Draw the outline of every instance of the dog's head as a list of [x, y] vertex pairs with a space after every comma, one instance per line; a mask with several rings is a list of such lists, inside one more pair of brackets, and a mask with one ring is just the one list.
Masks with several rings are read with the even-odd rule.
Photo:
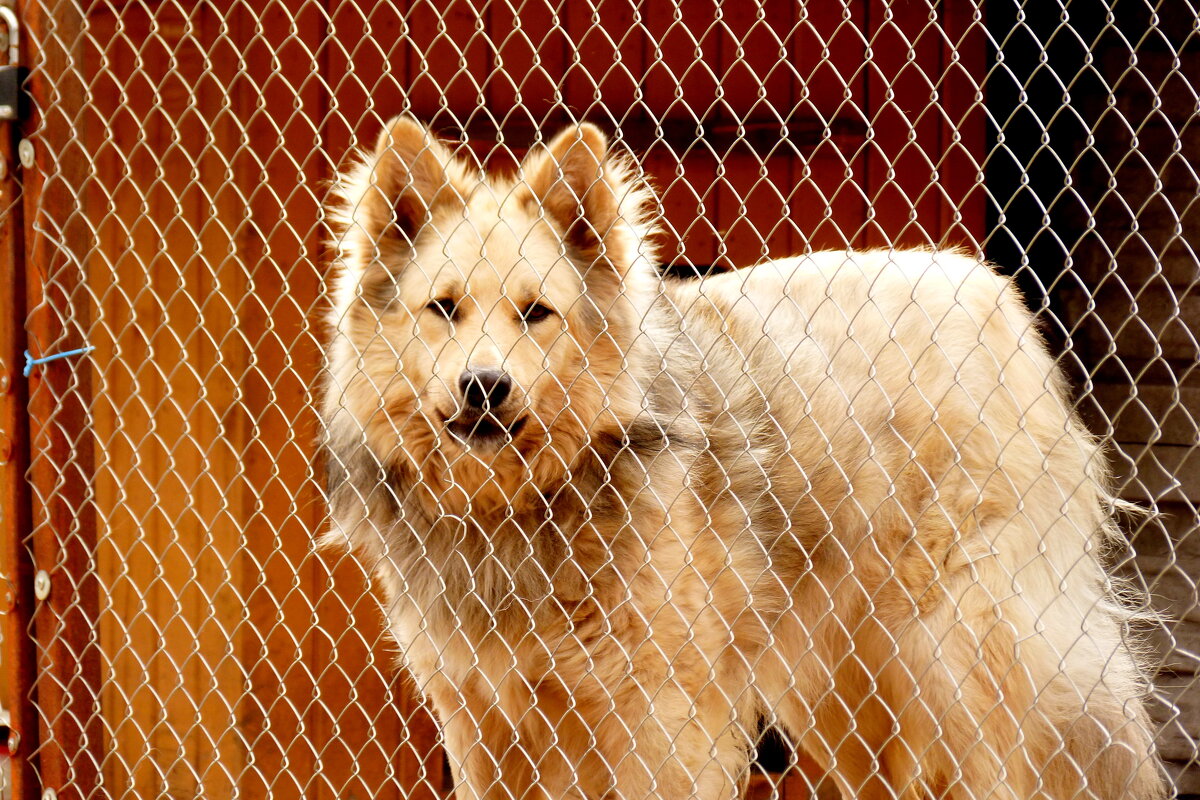
[[528, 156], [515, 176], [485, 175], [409, 117], [389, 122], [373, 151], [343, 177], [331, 208], [340, 262], [333, 284], [333, 327], [326, 415], [331, 427], [366, 442], [380, 462], [414, 476], [449, 514], [511, 504], [525, 487], [541, 491], [562, 478], [595, 432], [610, 431], [638, 413], [642, 397], [630, 364], [644, 316], [657, 290], [653, 255], [647, 242], [651, 197], [626, 160], [611, 153], [605, 136], [589, 123], [569, 128]]

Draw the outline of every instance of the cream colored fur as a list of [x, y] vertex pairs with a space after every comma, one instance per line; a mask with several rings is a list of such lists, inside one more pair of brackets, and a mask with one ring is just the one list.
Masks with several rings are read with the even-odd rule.
[[[390, 598], [390, 620], [408, 667], [438, 714], [463, 798], [732, 798], [744, 780], [760, 720], [778, 725], [850, 798], [1158, 798], [1164, 793], [1140, 701], [1145, 690], [1129, 638], [1130, 613], [1115, 596], [1102, 564], [1114, 537], [1104, 455], [1068, 405], [1062, 378], [1011, 284], [972, 257], [953, 252], [895, 251], [816, 253], [692, 282], [661, 282], [651, 241], [652, 199], [630, 164], [589, 124], [570, 129], [529, 156], [516, 176], [483, 175], [410, 119], [400, 117], [342, 181], [330, 208], [338, 238], [325, 408], [334, 541], [347, 542], [366, 560]], [[484, 366], [511, 375], [513, 391], [486, 419], [500, 439], [454, 435], [465, 416], [458, 376]]]

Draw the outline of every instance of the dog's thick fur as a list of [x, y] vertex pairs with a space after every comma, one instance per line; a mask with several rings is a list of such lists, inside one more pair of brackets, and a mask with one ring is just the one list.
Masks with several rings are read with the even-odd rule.
[[[817, 253], [691, 282], [660, 281], [651, 243], [652, 198], [629, 163], [589, 124], [571, 128], [529, 155], [515, 176], [484, 175], [411, 119], [399, 118], [341, 180], [331, 207], [339, 245], [324, 401], [334, 538], [354, 545], [385, 589], [406, 663], [440, 719], [463, 797], [731, 797], [746, 776], [754, 734], [763, 719], [779, 726], [850, 798], [1157, 798], [1163, 791], [1145, 723], [1138, 664], [1126, 638], [1131, 614], [1115, 596], [1101, 562], [1114, 535], [1104, 458], [1067, 403], [1064, 383], [1012, 285], [973, 258], [945, 251]], [[494, 406], [469, 409], [459, 379], [481, 369], [508, 376], [512, 389]]]

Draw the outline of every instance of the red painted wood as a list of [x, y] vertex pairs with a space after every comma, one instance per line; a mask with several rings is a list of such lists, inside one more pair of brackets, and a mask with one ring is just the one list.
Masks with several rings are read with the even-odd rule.
[[38, 720], [36, 712], [36, 656], [31, 621], [36, 606], [33, 589], [35, 568], [27, 537], [32, 526], [30, 488], [25, 476], [29, 463], [28, 387], [21, 373], [27, 341], [24, 325], [25, 293], [25, 269], [24, 234], [16, 142], [20, 125], [0, 122], [0, 158], [6, 170], [0, 188], [0, 267], [6, 277], [0, 283], [0, 307], [11, 311], [0, 316], [0, 627], [0, 639], [3, 643], [4, 693], [0, 703], [10, 714], [8, 743], [3, 757], [8, 758], [12, 800], [33, 800], [41, 795], [36, 756], [39, 739]]
[[[36, 568], [47, 570], [52, 582], [48, 598], [37, 606], [33, 616], [38, 648], [39, 772], [44, 787], [56, 789], [63, 800], [82, 800], [91, 796], [98, 785], [103, 753], [103, 722], [96, 712], [101, 675], [101, 654], [92, 634], [99, 612], [99, 590], [91, 564], [97, 537], [95, 516], [89, 498], [93, 461], [87, 406], [92, 378], [86, 363], [70, 360], [35, 370], [28, 381], [31, 456], [28, 476], [32, 487], [32, 542]], [[85, 284], [80, 261], [92, 243], [87, 223], [77, 212], [79, 194], [88, 176], [88, 156], [74, 131], [91, 120], [78, 67], [83, 20], [76, 7], [55, 6], [53, 19], [41, 3], [18, 4], [24, 26], [28, 60], [42, 65], [27, 85], [42, 116], [27, 123], [27, 130], [36, 131], [34, 167], [23, 171], [28, 348], [38, 356], [82, 347], [88, 328], [85, 306], [78, 301]]]

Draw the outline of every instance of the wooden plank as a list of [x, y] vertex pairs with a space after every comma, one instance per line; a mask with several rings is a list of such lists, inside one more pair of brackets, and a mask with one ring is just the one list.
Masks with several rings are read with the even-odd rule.
[[234, 589], [240, 573], [240, 530], [226, 510], [237, 491], [236, 446], [222, 434], [221, 415], [234, 393], [222, 376], [236, 370], [238, 348], [225, 352], [224, 332], [234, 328], [226, 299], [244, 294], [223, 220], [236, 205], [224, 194], [228, 123], [208, 124], [222, 104], [224, 60], [209, 61], [221, 22], [206, 8], [188, 16], [170, 3], [152, 7], [130, 4], [115, 14], [101, 6], [89, 20], [98, 47], [89, 57], [96, 73], [115, 90], [97, 93], [101, 123], [88, 131], [91, 152], [102, 153], [91, 189], [91, 207], [107, 210], [97, 216], [97, 247], [89, 260], [90, 285], [111, 288], [96, 295], [93, 423], [97, 440], [96, 505], [105, 534], [97, 549], [97, 570], [106, 598], [98, 626], [107, 666], [101, 705], [107, 733], [104, 778], [108, 786], [130, 786], [146, 796], [174, 792], [224, 796], [234, 791], [246, 754], [232, 726], [244, 681], [241, 666], [227, 656], [243, 613]]
[[760, 126], [762, 136], [749, 154], [739, 141], [724, 150], [718, 184], [716, 211], [721, 251], [716, 261], [733, 269], [792, 254], [795, 245], [787, 198], [791, 195], [791, 160], [797, 149], [789, 140], [794, 73], [787, 62], [785, 38], [790, 31], [776, 12], [769, 25], [766, 9], [756, 3], [731, 4], [721, 10], [717, 69], [722, 85], [721, 106], [740, 130]]
[[[380, 119], [406, 108], [418, 91], [407, 78], [410, 58], [417, 59], [408, 32], [420, 25], [427, 46], [439, 23], [432, 9], [415, 16], [388, 5], [369, 7], [341, 4], [333, 10], [333, 43], [325, 43], [321, 16], [302, 3], [290, 3], [273, 16], [297, 20], [298, 37], [290, 37], [291, 25], [264, 25], [274, 35], [255, 36], [261, 20], [244, 13], [234, 40], [246, 42], [239, 71], [245, 75], [233, 96], [251, 121], [246, 132], [250, 146], [236, 153], [236, 186], [244, 187], [248, 209], [237, 239], [238, 261], [246, 265], [256, 290], [239, 309], [239, 327], [254, 354], [255, 368], [239, 378], [244, 400], [231, 416], [230, 425], [251, 439], [243, 456], [246, 491], [243, 511], [254, 571], [242, 588], [252, 627], [240, 656], [249, 673], [250, 689], [241, 713], [256, 768], [244, 778], [243, 789], [251, 796], [272, 791], [307, 797], [417, 797], [443, 793], [442, 758], [433, 721], [393, 667], [393, 645], [384, 633], [378, 601], [366, 589], [361, 567], [345, 557], [308, 558], [307, 547], [324, 519], [324, 504], [311, 468], [317, 436], [310, 395], [321, 365], [315, 308], [322, 277], [310, 264], [323, 263], [317, 219], [322, 183], [351, 142], [372, 143]], [[304, 159], [300, 188], [293, 154], [306, 152], [312, 144], [310, 125], [321, 131], [331, 160]], [[305, 86], [304, 113], [297, 112], [286, 85]], [[283, 80], [262, 91], [272, 63], [283, 64]], [[303, 48], [321, 46], [324, 57], [316, 63], [302, 57]], [[443, 70], [444, 42], [428, 52]], [[286, 192], [253, 191], [264, 179], [266, 186], [288, 187]], [[330, 97], [322, 98], [321, 86], [331, 86]], [[296, 56], [271, 61], [292, 49]], [[286, 442], [280, 450], [266, 443]]]
[[41, 783], [33, 754], [37, 751], [39, 738], [35, 691], [37, 664], [31, 624], [35, 607], [33, 558], [27, 537], [32, 527], [30, 488], [25, 476], [29, 465], [29, 428], [27, 383], [21, 374], [26, 346], [25, 319], [25, 242], [15, 137], [17, 125], [0, 123], [0, 163], [3, 167], [0, 190], [0, 269], [9, 277], [0, 282], [0, 306], [10, 312], [0, 315], [0, 639], [4, 646], [4, 669], [0, 675], [0, 703], [10, 714], [6, 744], [11, 800], [34, 800], [41, 795]]
[[868, 205], [864, 191], [867, 173], [864, 145], [866, 128], [864, 71], [867, 56], [862, 31], [864, 24], [863, 2], [807, 5], [796, 22], [790, 45], [791, 62], [796, 64], [802, 82], [793, 114], [801, 120], [813, 119], [829, 131], [809, 147], [800, 150], [792, 165], [791, 215], [798, 228], [794, 244], [795, 251], [847, 248], [863, 245]]
[[820, 146], [794, 164], [794, 189], [789, 200], [792, 216], [800, 228], [798, 251], [862, 247], [865, 240], [867, 202], [861, 187], [865, 176], [865, 167], [862, 161], [848, 161], [835, 143], [831, 142]]
[[641, 154], [640, 166], [657, 190], [662, 214], [660, 225], [659, 250], [662, 263], [683, 268], [697, 267], [703, 271], [717, 262], [717, 237], [715, 228], [714, 191], [717, 163], [715, 158], [703, 152], [680, 157], [679, 153], [664, 143]]
[[866, 68], [864, 31], [866, 22], [864, 12], [865, 0], [841, 0], [834, 2], [804, 4], [797, 12], [789, 2], [772, 2], [794, 18], [790, 50], [800, 83], [797, 111], [802, 116], [815, 115], [827, 121], [842, 118], [851, 119], [861, 124], [866, 122], [863, 72]]
[[1171, 287], [1160, 275], [1141, 276], [1131, 271], [1108, 275], [1100, 282], [1083, 287], [1063, 287], [1059, 290], [1072, 320], [1078, 320], [1071, 335], [1094, 364], [1113, 353], [1126, 362], [1136, 359], [1176, 359], [1184, 364], [1195, 363], [1200, 357], [1200, 295], [1184, 287]]
[[[288, 149], [319, 106], [319, 81], [312, 80], [319, 67], [303, 54], [313, 50], [312, 14], [303, 22], [296, 18], [296, 2], [259, 9], [239, 7], [231, 21], [232, 41], [244, 51], [239, 66], [244, 75], [231, 98], [244, 140], [231, 156], [232, 179], [242, 192], [244, 204], [235, 236], [236, 259], [252, 289], [238, 298], [235, 310], [238, 329], [254, 366], [233, 375], [240, 401], [229, 409], [228, 424], [242, 447], [239, 458], [244, 489], [233, 512], [242, 526], [249, 568], [236, 588], [245, 609], [246, 627], [237, 655], [246, 672], [247, 684], [238, 715], [253, 764], [241, 777], [240, 790], [249, 796], [324, 797], [328, 787], [319, 786], [322, 735], [313, 716], [317, 691], [311, 669], [316, 632], [312, 597], [318, 583], [315, 563], [305, 559], [311, 534], [291, 513], [302, 507], [290, 484], [309, 473], [295, 451], [296, 433], [282, 416], [293, 412], [299, 425], [305, 417], [293, 404], [302, 403], [306, 390], [294, 373], [285, 373], [286, 347], [297, 325], [284, 284], [299, 255], [298, 237], [306, 237], [317, 208], [309, 204], [307, 217], [299, 215], [293, 201], [307, 198], [296, 190], [299, 170]], [[309, 131], [308, 143], [294, 152], [308, 152], [312, 139]]]
[[[486, 82], [490, 110], [501, 120], [501, 128], [506, 131], [519, 121], [550, 136], [554, 133], [548, 119], [553, 114], [562, 115], [572, 101], [568, 100], [562, 78], [567, 72], [575, 44], [566, 28], [566, 16], [552, 0], [526, 0], [522, 4], [489, 3], [488, 29], [497, 47], [496, 71]], [[528, 146], [530, 139], [523, 144], [505, 141], [511, 149]]]
[[[89, 262], [89, 271], [104, 284], [120, 286], [122, 291], [109, 293], [92, 313], [107, 322], [92, 333], [98, 385], [105, 388], [93, 410], [93, 430], [102, 459], [95, 483], [100, 522], [110, 533], [97, 550], [97, 570], [105, 589], [106, 612], [97, 623], [99, 641], [107, 649], [101, 705], [105, 720], [106, 748], [114, 755], [104, 763], [104, 782], [152, 791], [161, 787], [154, 760], [141, 758], [147, 738], [161, 716], [153, 667], [144, 647], [156, 648], [161, 637], [148, 612], [162, 591], [143, 596], [155, 583], [145, 575], [153, 572], [157, 524], [142, 525], [146, 514], [153, 516], [153, 500], [145, 480], [126, 480], [118, 464], [137, 465], [149, 474], [161, 473], [157, 452], [141, 446], [149, 433], [135, 408], [138, 403], [156, 404], [161, 393], [141, 379], [141, 368], [148, 367], [149, 338], [141, 334], [160, 328], [157, 314], [146, 324], [145, 315], [153, 312], [153, 305], [144, 293], [145, 245], [158, 239], [153, 230], [138, 228], [143, 196], [128, 189], [115, 191], [127, 166], [144, 175], [154, 173], [154, 164], [128, 157], [124, 148], [142, 138], [139, 107], [118, 108], [110, 121], [88, 131], [88, 145], [97, 155], [97, 175], [89, 193], [89, 208], [113, 208], [113, 213], [97, 220], [97, 253]], [[97, 107], [104, 116], [125, 88], [144, 104], [152, 95], [143, 85], [126, 83], [134, 55], [127, 39], [114, 37], [115, 20], [102, 14], [88, 19], [100, 39], [90, 41], [84, 61], [98, 73], [98, 97], [114, 99]], [[149, 27], [135, 17], [129, 20], [131, 33], [145, 35]], [[122, 350], [140, 355], [130, 361], [115, 356]], [[92, 42], [108, 41], [108, 48], [91, 50]], [[135, 307], [128, 299], [128, 290], [141, 300]], [[123, 577], [122, 568], [127, 561], [134, 568]]]
[[[1152, 722], [1161, 726], [1156, 739], [1160, 757], [1167, 761], [1169, 766], [1173, 762], [1177, 767], [1194, 762], [1200, 747], [1200, 693], [1195, 690], [1195, 676], [1190, 675], [1159, 676], [1155, 683], [1155, 691], [1147, 704]], [[1180, 776], [1187, 782], [1179, 787], [1180, 795], [1185, 791], [1184, 786], [1197, 786], [1200, 782], [1195, 776], [1186, 774]]]
[[[409, 28], [401, 4], [341, 2], [330, 9], [329, 32], [318, 45], [321, 78], [327, 90], [327, 112], [319, 121], [324, 152], [330, 160], [326, 168], [339, 164], [352, 146], [371, 147], [384, 119], [411, 109], [408, 93], [410, 71], [407, 42]], [[268, 44], [250, 39], [241, 59], [244, 64], [268, 64], [270, 56]], [[259, 82], [266, 77], [261, 66], [252, 74], [242, 73], [231, 90], [233, 97], [245, 92], [250, 99]]]
[[865, 244], [872, 246], [979, 246], [985, 233], [986, 196], [982, 188], [981, 166], [986, 155], [986, 119], [979, 88], [985, 69], [985, 33], [965, 5], [949, 10], [924, 4], [898, 4], [875, 0], [864, 0], [869, 56], [862, 70], [866, 92], [866, 110], [871, 126], [870, 142], [857, 156], [865, 161], [870, 220]]
[[638, 101], [645, 91], [646, 56], [645, 47], [646, 32], [641, 22], [644, 11], [629, 0], [584, 0], [564, 4], [566, 32], [570, 39], [569, 55], [565, 73], [565, 105], [580, 116], [600, 119], [605, 128], [622, 128], [630, 115], [641, 117]]
[[[1161, 616], [1145, 626], [1151, 666], [1158, 674], [1168, 677], [1200, 674], [1200, 611], [1194, 581], [1200, 573], [1200, 519], [1192, 503], [1158, 503], [1155, 516], [1131, 520], [1128, 551], [1117, 566], [1119, 575], [1132, 581], [1135, 588], [1146, 596], [1152, 609]], [[1200, 736], [1200, 719], [1196, 719], [1195, 732]]]
[[788, 197], [783, 193], [788, 192], [791, 162], [783, 158], [764, 158], [739, 153], [726, 156], [721, 165], [723, 173], [718, 178], [717, 228], [722, 252], [717, 256], [717, 263], [732, 268], [743, 267], [792, 254], [794, 249]]
[[[549, 138], [562, 128], [580, 121], [589, 121], [607, 131], [612, 138], [637, 153], [670, 145], [676, 154], [713, 157], [733, 155], [754, 155], [762, 159], [785, 150], [793, 151], [813, 148], [826, 138], [826, 130], [822, 123], [812, 118], [793, 119], [784, 131], [778, 122], [756, 119], [737, 121], [714, 119], [691, 121], [684, 119], [660, 120], [642, 117], [624, 121], [618, 128], [606, 114], [581, 114], [560, 111], [549, 113], [535, 124], [518, 117], [509, 118], [498, 125], [492, 119], [473, 119], [463, 125], [453, 124], [437, 126], [436, 132], [446, 139], [495, 140], [502, 135], [506, 144], [516, 152], [522, 152], [541, 138]], [[863, 131], [854, 125], [835, 123], [833, 129], [837, 136], [861, 138]]]
[[[92, 452], [87, 405], [92, 395], [90, 370], [69, 359], [35, 371], [28, 381], [31, 453], [29, 475], [34, 500], [32, 541], [36, 565], [51, 575], [50, 595], [34, 612], [39, 668], [37, 691], [41, 725], [38, 758], [43, 786], [56, 789], [63, 800], [82, 800], [96, 792], [103, 758], [103, 726], [95, 710], [101, 677], [101, 654], [92, 632], [99, 609], [99, 588], [93, 568], [97, 524], [91, 500]], [[55, 7], [52, 11], [35, 2], [17, 3], [17, 15], [23, 20], [28, 62], [40, 64], [28, 83], [36, 113], [27, 128], [36, 131], [33, 168], [23, 172], [29, 350], [38, 356], [82, 347], [90, 330], [81, 264], [93, 243], [86, 218], [78, 212], [79, 195], [88, 178], [90, 158], [76, 132], [93, 120], [86, 105], [79, 49], [85, 25], [76, 7]]]
[[[311, 558], [311, 539], [325, 523], [324, 501], [313, 468], [318, 430], [312, 399], [322, 362], [318, 311], [324, 261], [318, 220], [321, 182], [329, 177], [328, 164], [294, 156], [309, 150], [323, 110], [322, 79], [331, 66], [302, 58], [324, 38], [324, 18], [310, 3], [288, 2], [256, 18], [246, 14], [240, 36], [252, 39], [258, 26], [272, 32], [257, 49], [248, 50], [244, 68], [263, 90], [235, 96], [235, 103], [265, 109], [259, 116], [245, 115], [247, 143], [235, 160], [236, 184], [247, 188], [246, 210], [237, 244], [238, 259], [255, 289], [240, 299], [237, 327], [253, 356], [253, 368], [238, 376], [241, 401], [232, 422], [246, 445], [241, 457], [246, 490], [242, 509], [248, 556], [254, 568], [240, 588], [253, 627], [241, 651], [251, 686], [242, 714], [256, 769], [245, 777], [242, 790], [252, 797], [267, 792], [312, 798], [371, 797], [380, 798], [421, 797], [442, 789], [441, 756], [427, 715], [396, 675], [392, 643], [383, 633], [379, 602], [366, 589], [361, 566], [344, 557]], [[459, 24], [430, 10], [404, 17], [411, 30], [423, 30], [415, 47], [436, 73], [461, 67], [454, 44], [434, 39], [438, 26]], [[463, 103], [477, 90], [449, 85], [447, 97]], [[282, 80], [263, 81], [274, 63], [283, 66]], [[470, 46], [462, 57], [479, 59], [478, 47]], [[299, 107], [291, 87], [302, 87]], [[425, 90], [413, 84], [412, 97]], [[273, 191], [250, 189], [261, 184]]]
[[[100, 14], [88, 20], [108, 47], [87, 53], [87, 60], [101, 77], [100, 114], [105, 115], [126, 89], [134, 104], [116, 109], [109, 123], [88, 131], [89, 145], [99, 156], [97, 181], [92, 186], [89, 206], [113, 208], [113, 213], [99, 220], [97, 254], [88, 263], [97, 285], [119, 285], [123, 291], [106, 294], [93, 313], [108, 324], [97, 327], [92, 338], [98, 385], [103, 388], [93, 413], [97, 449], [103, 454], [95, 485], [101, 522], [109, 533], [97, 554], [97, 565], [107, 600], [107, 611], [98, 622], [99, 642], [108, 650], [101, 703], [106, 724], [106, 747], [114, 756], [105, 762], [104, 781], [111, 785], [126, 785], [150, 793], [166, 788], [157, 760], [142, 757], [150, 738], [165, 716], [160, 699], [162, 675], [155, 656], [162, 636], [154, 618], [165, 595], [154, 574], [164, 524], [156, 513], [153, 486], [139, 474], [160, 475], [163, 467], [158, 441], [147, 423], [145, 408], [161, 405], [163, 389], [156, 377], [153, 332], [164, 329], [159, 299], [145, 289], [154, 276], [149, 270], [159, 242], [153, 219], [142, 216], [145, 186], [120, 185], [126, 167], [142, 177], [158, 172], [152, 154], [161, 144], [161, 118], [142, 121], [142, 114], [150, 111], [154, 87], [143, 76], [131, 74], [137, 56], [128, 38], [115, 37], [116, 19]], [[135, 10], [125, 21], [132, 36], [147, 37], [150, 23]], [[121, 352], [138, 353], [136, 359], [119, 358]], [[157, 54], [159, 43], [152, 43], [150, 54]]]
[[798, 72], [790, 57], [790, 49], [798, 27], [795, 10], [781, 3], [759, 1], [729, 4], [720, 9], [718, 58], [715, 66], [721, 85], [721, 114], [740, 121], [755, 119], [785, 122], [793, 116], [795, 101], [802, 88]]
[[[187, 212], [187, 222], [176, 234], [182, 242], [192, 238], [197, 252], [177, 258], [188, 277], [189, 297], [177, 292], [178, 333], [189, 353], [188, 387], [181, 394], [189, 400], [181, 403], [187, 415], [183, 450], [188, 476], [184, 496], [191, 507], [179, 509], [191, 562], [176, 573], [185, 583], [178, 601], [186, 613], [172, 622], [179, 637], [191, 633], [190, 651], [171, 652], [187, 669], [184, 680], [194, 693], [174, 706], [179, 715], [190, 714], [194, 725], [188, 732], [187, 753], [199, 796], [216, 797], [237, 794], [239, 776], [249, 757], [239, 732], [229, 721], [236, 719], [245, 685], [245, 669], [229, 655], [236, 649], [245, 612], [238, 584], [245, 582], [248, 567], [242, 530], [228, 510], [246, 495], [237, 460], [241, 442], [225, 435], [225, 419], [241, 395], [228, 376], [246, 369], [252, 358], [234, 332], [238, 321], [232, 305], [247, 292], [249, 281], [235, 258], [230, 220], [240, 220], [244, 208], [241, 193], [229, 186], [228, 156], [241, 142], [240, 124], [222, 112], [236, 67], [235, 59], [211, 59], [228, 41], [223, 28], [224, 13], [208, 5], [189, 14], [175, 77], [185, 97], [206, 111], [198, 116], [186, 101], [178, 110], [176, 126], [185, 144], [189, 166], [177, 176], [184, 184], [179, 198]], [[175, 377], [171, 376], [171, 392], [180, 392]]]
[[987, 115], [983, 100], [983, 86], [988, 68], [988, 42], [986, 30], [973, 3], [949, 3], [939, 6], [945, 38], [942, 75], [938, 84], [945, 121], [941, 135], [941, 158], [935, 163], [947, 201], [942, 205], [941, 243], [947, 246], [959, 245], [980, 252], [987, 234], [987, 193], [983, 183], [983, 166], [987, 157]]
[[485, 95], [481, 80], [489, 71], [494, 55], [484, 28], [486, 18], [480, 5], [471, 1], [448, 4], [413, 3], [406, 11], [407, 35], [404, 41], [408, 56], [409, 72], [407, 99], [413, 113], [435, 127], [464, 124], [484, 102]]
[[[705, 44], [709, 46], [708, 57], [715, 57], [715, 41], [709, 32], [716, 21], [717, 8], [713, 0], [697, 0], [696, 2], [648, 3], [641, 12], [646, 35], [645, 73], [642, 89], [642, 100], [649, 115], [656, 120], [681, 119], [693, 122], [708, 117], [707, 108], [718, 89], [717, 77], [705, 65]], [[687, 141], [672, 141], [672, 145], [682, 147], [688, 145]]]
[[[1156, 444], [1196, 446], [1200, 444], [1200, 385], [1168, 385], [1139, 382], [1121, 384], [1097, 383], [1079, 404], [1087, 420], [1092, 421], [1091, 429], [1122, 443], [1152, 442]], [[1200, 384], [1199, 375], [1192, 383]]]
[[870, 221], [865, 241], [866, 246], [930, 245], [940, 240], [940, 214], [931, 152], [940, 146], [938, 110], [930, 102], [935, 78], [941, 67], [941, 48], [930, 20], [931, 9], [922, 4], [892, 4], [882, 0], [865, 0], [869, 54], [863, 73], [867, 89], [867, 108], [871, 129], [869, 144], [861, 154], [867, 164], [867, 191]]

